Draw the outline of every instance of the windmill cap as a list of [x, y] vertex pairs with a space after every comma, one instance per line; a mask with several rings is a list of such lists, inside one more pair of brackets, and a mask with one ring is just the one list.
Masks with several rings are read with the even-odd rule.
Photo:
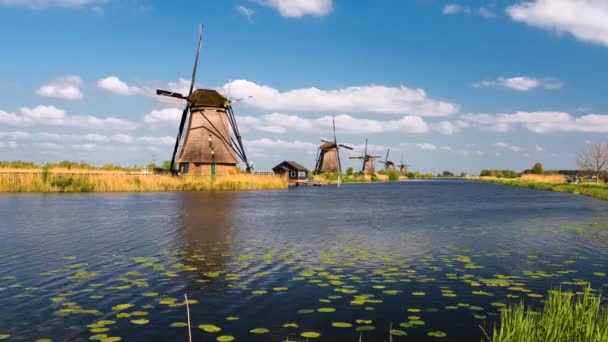
[[193, 107], [210, 107], [225, 108], [228, 101], [228, 99], [215, 90], [207, 89], [197, 89], [189, 96], [188, 100], [192, 108]]

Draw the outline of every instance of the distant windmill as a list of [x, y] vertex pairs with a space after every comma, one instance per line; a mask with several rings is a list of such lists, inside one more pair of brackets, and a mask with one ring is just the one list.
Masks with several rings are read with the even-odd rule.
[[339, 151], [340, 148], [344, 148], [349, 150], [353, 150], [353, 148], [346, 145], [340, 144], [337, 143], [335, 124], [335, 118], [332, 118], [333, 126], [334, 140], [332, 141], [320, 140], [324, 143], [320, 146], [315, 168], [315, 173], [318, 174], [326, 172], [340, 173], [342, 172]]
[[366, 139], [365, 145], [364, 154], [363, 156], [355, 157], [350, 157], [350, 159], [359, 159], [363, 160], [363, 164], [362, 168], [361, 173], [365, 175], [373, 175], [375, 172], [375, 160], [376, 158], [380, 158], [382, 156], [373, 156], [368, 154], [367, 147], [368, 140]]
[[393, 170], [395, 169], [395, 165], [394, 162], [391, 161], [387, 158], [389, 158], [390, 148], [388, 148], [387, 151], [387, 153], [384, 161], [381, 161], [379, 162], [385, 165], [385, 170]]
[[[156, 94], [184, 100], [188, 102], [182, 114], [169, 170], [173, 172], [175, 163], [179, 164], [179, 173], [204, 174], [229, 174], [236, 173], [236, 167], [239, 159], [243, 161], [248, 172], [251, 170], [251, 165], [247, 159], [232, 107], [232, 100], [223, 96], [215, 90], [205, 89], [194, 89], [196, 74], [203, 34], [203, 25], [201, 25], [195, 62], [188, 96], [165, 90], [157, 90]], [[178, 156], [178, 149], [181, 149]]]

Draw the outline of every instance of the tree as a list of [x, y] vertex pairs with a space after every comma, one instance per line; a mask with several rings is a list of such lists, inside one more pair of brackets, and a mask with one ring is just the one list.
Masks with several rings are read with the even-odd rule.
[[353, 169], [354, 168], [351, 167], [347, 168], [346, 173], [348, 176], [354, 175], [353, 174]]
[[448, 171], [443, 171], [442, 176], [445, 177], [452, 177], [455, 175], [452, 172]]
[[608, 144], [592, 144], [577, 154], [577, 163], [579, 167], [583, 170], [592, 172], [596, 177], [596, 182], [600, 182], [599, 181], [604, 170], [608, 170]]
[[162, 167], [163, 169], [168, 170], [170, 169], [171, 161], [172, 160], [167, 160], [163, 162]]
[[468, 176], [467, 172], [461, 172], [460, 174], [460, 178], [461, 176], [463, 178]]
[[531, 171], [532, 171], [533, 174], [542, 174], [544, 173], [544, 169], [543, 168], [542, 163], [538, 162], [536, 163], [535, 163]]

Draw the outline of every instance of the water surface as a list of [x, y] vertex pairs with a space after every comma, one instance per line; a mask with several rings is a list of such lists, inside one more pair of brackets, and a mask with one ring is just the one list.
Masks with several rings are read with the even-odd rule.
[[[320, 333], [319, 341], [357, 341], [362, 333], [363, 341], [388, 341], [390, 326], [409, 335], [393, 337], [395, 341], [478, 341], [482, 335], [479, 326], [493, 326], [503, 305], [520, 302], [539, 303], [548, 290], [557, 286], [579, 288], [587, 282], [599, 290], [607, 283], [608, 247], [608, 203], [585, 197], [463, 181], [416, 181], [402, 183], [361, 184], [271, 192], [25, 195], [0, 195], [0, 335], [10, 335], [9, 341], [32, 341], [40, 338], [75, 341], [120, 337], [124, 341], [187, 341], [187, 329], [173, 326], [187, 321], [184, 294], [189, 295], [194, 340], [214, 341], [219, 336], [233, 336], [236, 341], [299, 341], [303, 332]], [[203, 324], [218, 326], [221, 332], [209, 333], [197, 328]], [[249, 333], [254, 328], [267, 328], [268, 333], [257, 335]], [[337, 322], [353, 324], [343, 329], [331, 326]], [[441, 332], [444, 338], [428, 337], [429, 332]]]

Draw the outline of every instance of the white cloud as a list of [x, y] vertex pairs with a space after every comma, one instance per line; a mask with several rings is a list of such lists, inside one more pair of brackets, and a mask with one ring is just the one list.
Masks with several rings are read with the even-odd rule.
[[512, 130], [518, 127], [522, 127], [534, 133], [573, 132], [600, 133], [608, 133], [608, 115], [590, 114], [576, 117], [564, 112], [518, 112], [511, 114], [499, 114], [495, 115], [485, 114], [467, 114], [462, 116], [461, 120], [467, 122], [470, 126], [500, 132], [504, 132]]
[[486, 7], [483, 6], [479, 8], [477, 12], [481, 17], [488, 18], [492, 18], [496, 17], [496, 15], [493, 11]]
[[80, 7], [90, 5], [101, 4], [106, 2], [110, 0], [0, 0], [0, 5], [9, 6], [23, 6], [38, 9], [50, 7]]
[[144, 117], [144, 122], [149, 123], [157, 123], [167, 121], [174, 122], [178, 122], [181, 118], [182, 112], [183, 114], [183, 109], [173, 108], [167, 108], [159, 110], [153, 110]]
[[259, 0], [257, 1], [263, 5], [276, 9], [283, 17], [302, 17], [307, 15], [316, 16], [325, 16], [330, 14], [333, 10], [333, 0]]
[[252, 9], [241, 5], [237, 5], [235, 8], [238, 13], [244, 16], [251, 22], [253, 22], [253, 17], [255, 13], [256, 12]]
[[56, 150], [60, 150], [64, 148], [64, 146], [56, 143], [48, 142], [42, 142], [38, 143], [33, 143], [32, 146], [38, 149]]
[[72, 145], [73, 148], [77, 150], [84, 150], [89, 151], [94, 150], [96, 149], [98, 145], [93, 143], [86, 143], [84, 144], [76, 144]]
[[68, 100], [79, 100], [84, 97], [81, 88], [83, 83], [80, 77], [75, 75], [70, 75], [55, 79], [44, 85], [39, 88], [36, 92], [39, 96], [58, 98]]
[[[282, 92], [269, 86], [261, 85], [245, 80], [237, 80], [232, 82], [231, 91], [233, 98], [253, 97], [243, 102], [244, 105], [264, 110], [275, 111], [290, 111], [303, 112], [307, 111], [320, 112], [325, 111], [347, 113], [377, 113], [428, 116], [444, 116], [454, 114], [459, 111], [459, 106], [450, 102], [439, 101], [429, 98], [423, 89], [413, 89], [402, 86], [398, 88], [374, 85], [355, 87], [350, 87], [333, 90], [324, 90], [316, 88], [303, 88]], [[229, 84], [225, 84], [221, 90], [224, 94], [228, 93]]]
[[[297, 131], [311, 133], [327, 132], [333, 130], [332, 116], [325, 116], [315, 119], [302, 118], [298, 116], [279, 113], [271, 113], [260, 117], [246, 116], [237, 117], [237, 121], [240, 127], [243, 131], [254, 130], [280, 134]], [[399, 119], [382, 121], [370, 119], [358, 119], [346, 114], [342, 114], [335, 116], [336, 130], [339, 133], [378, 133], [391, 132], [414, 133], [425, 133], [429, 131], [429, 127], [421, 117], [413, 116], [405, 116]]]
[[608, 5], [608, 1], [604, 0], [534, 0], [523, 2], [510, 7], [506, 10], [508, 14], [513, 20], [560, 34], [568, 33], [582, 41], [608, 46]]
[[416, 146], [418, 149], [425, 150], [433, 151], [438, 149], [436, 145], [428, 143], [419, 143], [421, 144], [416, 144]]
[[498, 142], [493, 146], [505, 149], [508, 149], [514, 152], [518, 152], [522, 150], [522, 148], [518, 146], [509, 144], [504, 142]]
[[4, 124], [14, 126], [24, 126], [22, 127], [50, 125], [51, 126], [66, 126], [106, 130], [135, 130], [136, 124], [128, 120], [111, 117], [101, 118], [89, 115], [83, 116], [71, 115], [67, 115], [64, 110], [53, 106], [37, 106], [33, 108], [21, 107], [18, 113], [7, 112], [0, 110], [0, 124]]
[[0, 141], [0, 148], [16, 148], [18, 145], [18, 143], [13, 141]]
[[465, 6], [458, 4], [448, 4], [443, 7], [442, 14], [447, 15], [455, 15], [463, 13], [467, 14], [471, 13], [471, 9], [467, 6]]
[[314, 150], [319, 147], [313, 143], [296, 140], [295, 141], [275, 140], [267, 138], [260, 138], [262, 139], [248, 140], [244, 140], [244, 146], [248, 149], [254, 150], [275, 149], [286, 149], [309, 150]]
[[484, 81], [477, 83], [472, 86], [477, 87], [501, 87], [513, 90], [524, 92], [532, 90], [541, 87], [545, 89], [560, 89], [564, 85], [561, 81], [553, 79], [547, 79], [541, 80], [536, 78], [530, 77], [522, 76], [520, 77], [514, 77], [510, 78], [500, 77], [495, 80], [489, 81]]
[[450, 135], [460, 130], [460, 127], [448, 121], [439, 121], [441, 122], [434, 123], [430, 125], [430, 126], [432, 130], [443, 134]]
[[544, 152], [545, 150], [545, 148], [541, 146], [537, 145], [536, 144], [535, 149], [538, 152]]
[[145, 92], [142, 88], [134, 86], [129, 85], [117, 77], [115, 76], [109, 76], [98, 80], [97, 85], [99, 88], [112, 93], [125, 96], [136, 95], [140, 95]]

